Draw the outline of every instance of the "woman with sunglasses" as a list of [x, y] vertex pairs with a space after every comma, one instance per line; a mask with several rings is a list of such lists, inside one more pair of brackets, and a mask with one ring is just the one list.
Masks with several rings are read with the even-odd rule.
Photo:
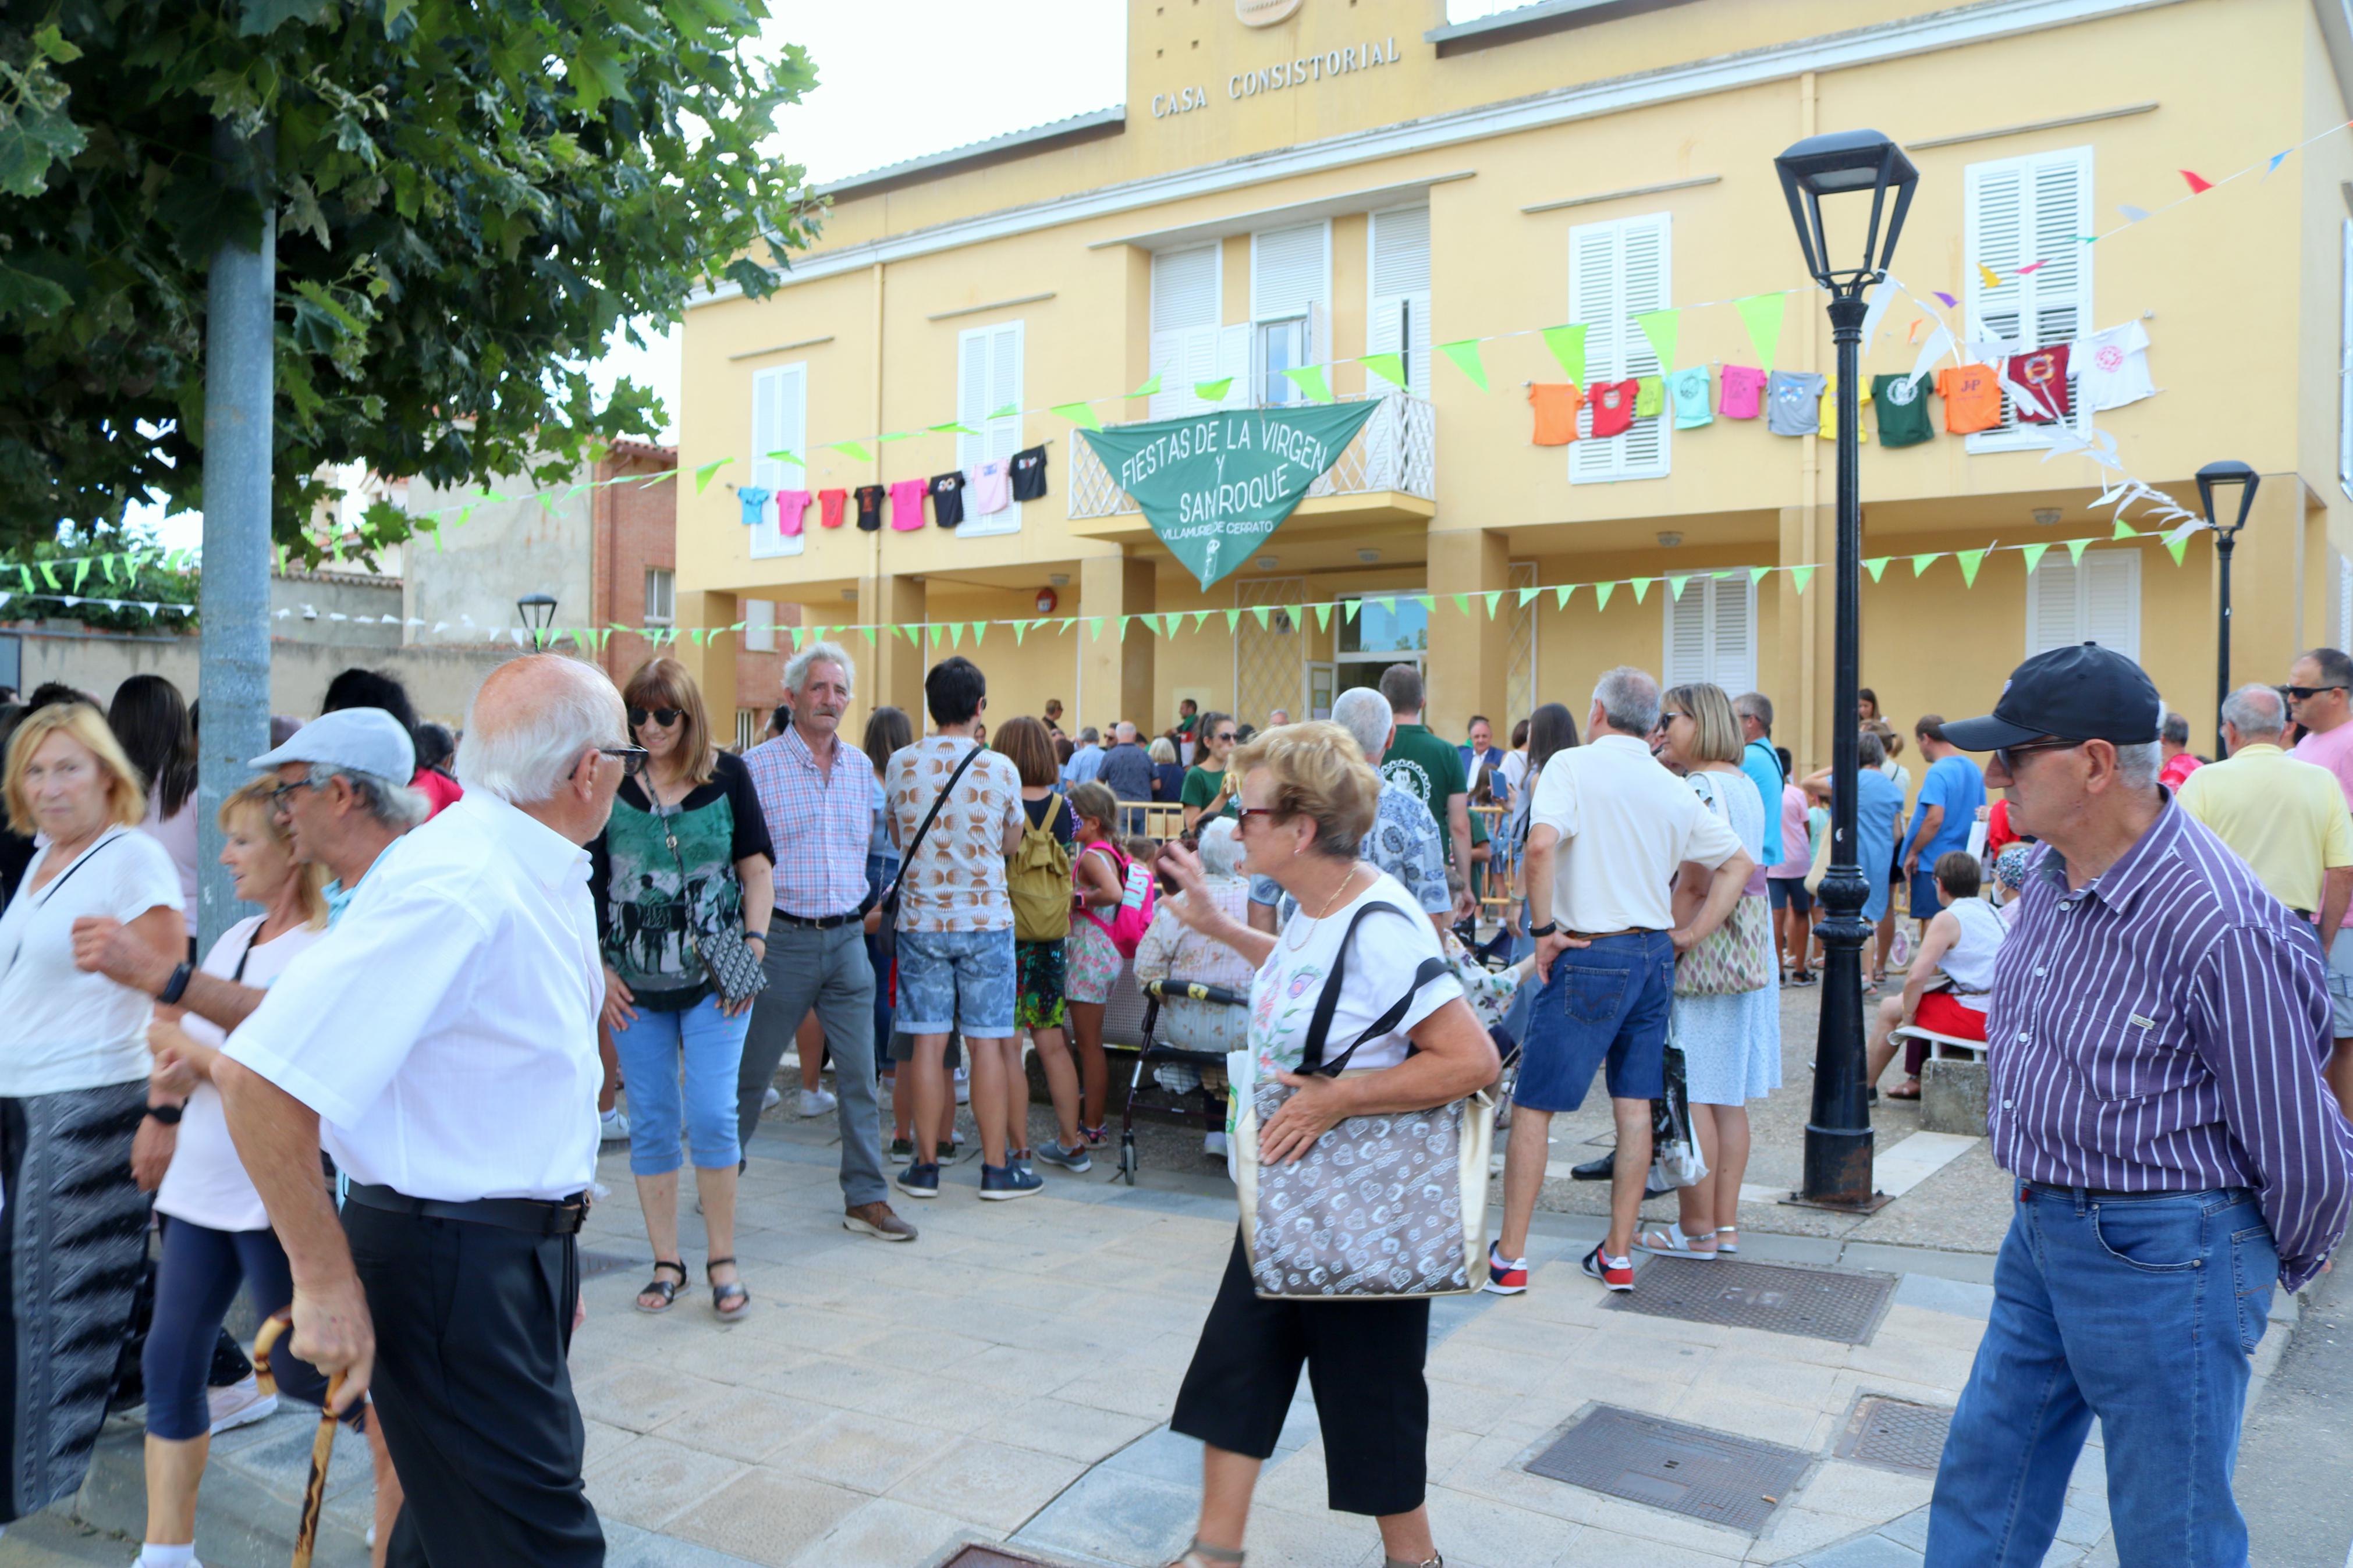
[[632, 1111], [630, 1161], [655, 1260], [652, 1278], [636, 1298], [640, 1312], [666, 1312], [689, 1279], [678, 1249], [679, 1130], [685, 1121], [710, 1247], [706, 1268], [714, 1312], [723, 1322], [740, 1320], [750, 1308], [732, 1255], [738, 1167], [737, 1082], [752, 1001], [727, 1003], [714, 991], [702, 955], [702, 943], [740, 930], [755, 956], [765, 956], [765, 931], [774, 909], [772, 846], [751, 776], [741, 760], [716, 749], [699, 688], [676, 659], [656, 658], [640, 666], [622, 689], [632, 738], [648, 753], [645, 767], [621, 784], [606, 832], [591, 843], [592, 885], [607, 973], [603, 1022], [613, 1034]]
[[1239, 728], [1232, 715], [1213, 711], [1200, 713], [1195, 733], [1202, 738], [1197, 754], [1199, 759], [1187, 773], [1181, 797], [1186, 834], [1195, 835], [1203, 817], [1238, 816], [1239, 784], [1228, 773], [1228, 760], [1239, 741]]

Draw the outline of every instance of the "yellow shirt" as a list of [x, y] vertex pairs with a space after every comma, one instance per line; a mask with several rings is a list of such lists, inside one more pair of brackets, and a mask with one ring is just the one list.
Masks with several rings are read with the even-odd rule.
[[2316, 911], [2321, 907], [2325, 870], [2353, 865], [2353, 820], [2333, 773], [2290, 757], [2274, 744], [2245, 744], [2229, 759], [2197, 769], [2183, 783], [2176, 796], [2181, 807], [2245, 860], [2268, 889], [2292, 909]]

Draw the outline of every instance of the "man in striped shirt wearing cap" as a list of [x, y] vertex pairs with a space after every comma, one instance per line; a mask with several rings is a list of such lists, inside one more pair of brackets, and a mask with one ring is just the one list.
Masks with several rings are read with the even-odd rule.
[[1991, 1316], [1950, 1429], [1935, 1491], [1926, 1553], [1930, 1568], [2040, 1564], [2059, 1524], [2064, 1490], [2094, 1415], [2103, 1422], [2111, 1519], [2123, 1562], [2244, 1564], [2249, 1540], [2231, 1489], [2251, 1353], [2264, 1331], [2274, 1279], [2293, 1291], [2318, 1273], [2353, 1214], [2353, 1138], [2320, 1077], [2330, 1046], [2330, 1005], [2315, 945], [2249, 868], [2157, 784], [2163, 706], [2147, 675], [2123, 656], [2087, 643], [2035, 656], [2015, 670], [1992, 715], [1944, 727], [1954, 746], [1993, 754], [1985, 782], [2008, 789], [2012, 826], [2045, 846], [2029, 869], [2017, 921], [1999, 957], [1989, 1021], [1989, 1129], [1995, 1159], [2016, 1178], [2014, 1218], [1998, 1260]]

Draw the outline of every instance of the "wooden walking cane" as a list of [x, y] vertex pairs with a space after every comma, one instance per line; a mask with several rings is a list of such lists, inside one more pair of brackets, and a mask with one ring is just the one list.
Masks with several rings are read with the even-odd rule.
[[[323, 1495], [337, 1419], [331, 1407], [343, 1380], [341, 1372], [332, 1375], [314, 1440], [310, 1468], [293, 1552], [291, 1568], [310, 1568], [315, 1548], [323, 1500]], [[263, 1394], [275, 1396], [277, 1390], [270, 1366], [270, 1348], [292, 1327], [290, 1314], [281, 1310], [266, 1321], [258, 1334], [252, 1356], [257, 1384]]]

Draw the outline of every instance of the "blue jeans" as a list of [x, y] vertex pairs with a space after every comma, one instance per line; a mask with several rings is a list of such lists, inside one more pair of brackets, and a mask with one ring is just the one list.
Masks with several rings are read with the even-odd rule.
[[1567, 1112], [1580, 1108], [1598, 1068], [1607, 1062], [1607, 1088], [1611, 1099], [1651, 1100], [1663, 1094], [1663, 1052], [1672, 994], [1674, 955], [1671, 937], [1662, 931], [1595, 939], [1588, 947], [1568, 949], [1556, 956], [1549, 978], [1531, 1004], [1514, 1102], [1541, 1112]]
[[2119, 1560], [2128, 1563], [2242, 1566], [2248, 1562], [2248, 1532], [2231, 1489], [2252, 1352], [2263, 1334], [2279, 1262], [2253, 1194], [2240, 1188], [2120, 1199], [2022, 1185], [1998, 1262], [1992, 1313], [1950, 1428], [1934, 1493], [1926, 1552], [1927, 1568], [2026, 1568], [2041, 1563], [2060, 1522], [2065, 1489], [2094, 1415], [2103, 1424], [2109, 1508]]
[[[741, 1157], [737, 1123], [738, 1077], [750, 1014], [723, 1017], [716, 996], [708, 996], [691, 1008], [676, 1012], [638, 1010], [636, 1021], [613, 1033], [630, 1110], [630, 1167], [634, 1176], [656, 1175], [677, 1171], [684, 1162], [679, 1134], [684, 1121], [697, 1168], [733, 1167]], [[685, 1088], [681, 1100], [681, 1056]]]

